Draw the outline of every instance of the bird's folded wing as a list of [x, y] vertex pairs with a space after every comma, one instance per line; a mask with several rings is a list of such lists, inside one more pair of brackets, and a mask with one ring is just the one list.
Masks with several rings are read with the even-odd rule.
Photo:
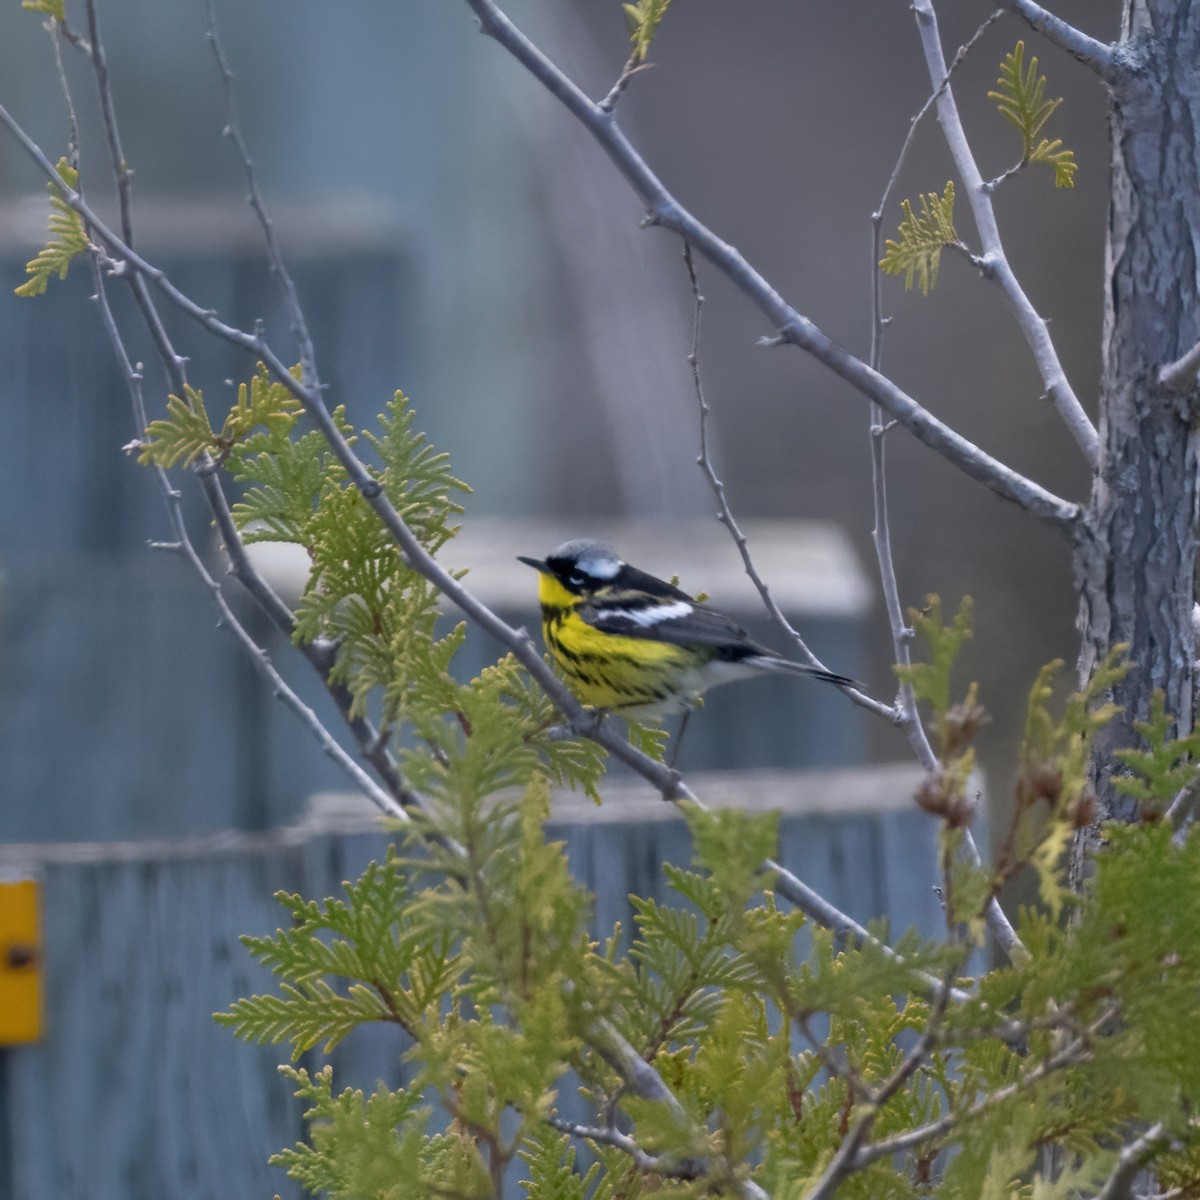
[[630, 595], [627, 599], [611, 599], [602, 604], [584, 603], [578, 612], [586, 623], [604, 632], [622, 636], [655, 640], [677, 645], [719, 646], [749, 653], [770, 653], [752, 642], [744, 630], [724, 614], [685, 599]]

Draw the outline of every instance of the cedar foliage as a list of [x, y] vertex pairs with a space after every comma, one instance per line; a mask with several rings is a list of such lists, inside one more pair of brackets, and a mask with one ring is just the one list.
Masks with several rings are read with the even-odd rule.
[[[279, 981], [273, 993], [240, 998], [216, 1018], [243, 1039], [286, 1045], [293, 1059], [379, 1023], [394, 1026], [406, 1085], [364, 1093], [335, 1086], [332, 1069], [281, 1068], [305, 1106], [308, 1136], [272, 1160], [312, 1192], [337, 1197], [497, 1197], [514, 1170], [538, 1200], [626, 1197], [663, 1189], [682, 1195], [807, 1195], [832, 1169], [839, 1194], [854, 1197], [1073, 1196], [1098, 1192], [1117, 1165], [1121, 1146], [1151, 1129], [1139, 1153], [1182, 1196], [1200, 1194], [1200, 1139], [1190, 1115], [1200, 1099], [1200, 1030], [1180, 1019], [1200, 992], [1200, 839], [1158, 818], [1196, 746], [1170, 742], [1162, 713], [1142, 728], [1145, 746], [1127, 753], [1128, 790], [1146, 803], [1144, 823], [1109, 829], [1092, 890], [1082, 899], [1068, 890], [1062, 857], [1075, 828], [1090, 819], [1085, 767], [1092, 737], [1114, 713], [1104, 694], [1125, 667], [1117, 650], [1085, 690], [1055, 704], [1052, 663], [1031, 690], [1014, 821], [997, 864], [973, 867], [959, 851], [970, 818], [973, 742], [986, 719], [974, 685], [957, 694], [950, 673], [971, 625], [967, 603], [947, 621], [935, 596], [912, 620], [929, 654], [901, 674], [929, 709], [941, 762], [916, 799], [940, 820], [946, 935], [934, 941], [903, 931], [891, 942], [844, 943], [779, 903], [761, 866], [776, 850], [772, 817], [688, 811], [695, 857], [690, 867], [666, 867], [668, 899], [636, 898], [633, 935], [589, 929], [590, 897], [569, 875], [563, 844], [545, 840], [551, 786], [579, 786], [597, 796], [603, 762], [594, 744], [552, 737], [549, 705], [508, 657], [464, 683], [449, 671], [462, 633], [435, 630], [437, 598], [404, 562], [318, 437], [303, 431], [284, 391], [259, 390], [257, 406], [240, 396], [220, 464], [246, 486], [235, 513], [247, 536], [296, 541], [310, 551], [311, 579], [299, 604], [296, 637], [335, 641], [334, 674], [385, 729], [408, 734], [398, 754], [405, 781], [425, 799], [425, 815], [397, 832], [398, 847], [325, 902], [280, 894], [286, 925], [243, 942]], [[451, 549], [460, 483], [414, 428], [406, 399], [396, 396], [370, 438], [381, 479], [429, 548]], [[1016, 925], [1028, 955], [972, 977], [984, 939], [983, 906], [1018, 871], [1034, 873], [1044, 904], [1021, 911]], [[147, 440], [144, 457], [176, 455], [195, 414], [174, 404]], [[585, 1128], [562, 1121], [563, 1098], [578, 1092], [591, 1113]], [[631, 1055], [650, 1065], [670, 1095], [637, 1088]]]

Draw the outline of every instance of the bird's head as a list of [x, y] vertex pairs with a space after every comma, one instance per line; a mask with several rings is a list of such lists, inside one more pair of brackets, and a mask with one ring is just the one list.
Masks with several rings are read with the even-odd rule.
[[573, 598], [588, 596], [605, 587], [610, 586], [625, 565], [611, 545], [593, 539], [578, 539], [564, 543], [543, 560], [518, 555], [519, 561], [538, 570], [542, 578], [541, 590], [543, 602], [552, 599], [554, 586], [562, 588]]

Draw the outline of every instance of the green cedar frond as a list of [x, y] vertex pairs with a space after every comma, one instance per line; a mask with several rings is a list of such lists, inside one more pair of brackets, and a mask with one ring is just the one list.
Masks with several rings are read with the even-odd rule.
[[449, 456], [428, 444], [424, 434], [413, 429], [414, 413], [402, 391], [396, 391], [385, 413], [378, 418], [383, 430], [381, 437], [367, 430], [365, 436], [376, 450], [383, 465], [380, 481], [398, 512], [427, 550], [434, 554], [456, 532], [449, 519], [463, 512], [462, 506], [452, 498], [454, 493], [469, 493], [471, 488], [451, 473]]
[[138, 455], [138, 462], [170, 468], [181, 462], [185, 467], [189, 466], [202, 454], [216, 447], [216, 439], [206, 409], [201, 391], [184, 384], [184, 397], [169, 395], [167, 402], [167, 417], [153, 420], [145, 431]]
[[311, 1077], [306, 1070], [281, 1066], [281, 1073], [295, 1085], [295, 1095], [308, 1103], [302, 1118], [310, 1125], [311, 1144], [301, 1143], [270, 1158], [271, 1165], [283, 1168], [310, 1193], [327, 1195], [334, 1200], [358, 1200], [365, 1197], [392, 1198], [433, 1195], [431, 1188], [422, 1186], [426, 1172], [422, 1159], [423, 1137], [429, 1114], [418, 1096], [402, 1091], [392, 1091], [380, 1083], [373, 1094], [365, 1099], [362, 1091], [348, 1088], [335, 1097], [332, 1092], [332, 1069], [327, 1066]]
[[[281, 979], [280, 995], [256, 996], [241, 1000], [215, 1018], [247, 1041], [291, 1042], [294, 1057], [322, 1041], [328, 1049], [357, 1025], [369, 1021], [393, 1021], [412, 1031], [458, 980], [461, 967], [448, 932], [426, 928], [409, 902], [409, 887], [402, 863], [391, 853], [384, 863], [371, 863], [357, 882], [344, 884], [345, 900], [332, 899], [322, 904], [282, 892], [276, 897], [290, 915], [292, 924], [270, 936], [242, 938], [244, 946]], [[350, 985], [339, 992], [329, 980]]]
[[628, 740], [637, 749], [656, 761], [664, 763], [666, 745], [670, 735], [664, 727], [658, 724], [626, 720], [626, 728]]
[[[940, 831], [940, 853], [945, 879], [942, 901], [950, 920], [964, 929], [967, 940], [974, 945], [982, 945], [985, 933], [984, 913], [997, 888], [996, 872], [987, 864], [977, 865], [971, 857], [961, 853], [965, 829], [947, 821]], [[965, 786], [965, 771], [960, 786]]]
[[779, 840], [779, 812], [751, 814], [732, 809], [713, 810], [687, 809], [686, 815], [692, 836], [695, 862], [708, 872], [730, 910], [743, 910], [754, 892], [762, 884], [761, 869], [763, 862], [777, 855]]
[[1021, 133], [1023, 144], [1023, 158], [1028, 158], [1035, 139], [1049, 118], [1061, 103], [1062, 99], [1046, 100], [1044, 96], [1046, 77], [1038, 75], [1038, 58], [1032, 57], [1027, 69], [1024, 64], [1024, 41], [1019, 39], [1012, 51], [1006, 54], [1001, 64], [996, 91], [989, 91], [988, 98], [994, 100], [1001, 114]]
[[244, 382], [239, 386], [236, 400], [218, 432], [213, 430], [200, 390], [184, 385], [184, 397], [168, 396], [167, 417], [155, 420], [147, 427], [139, 453], [139, 462], [169, 468], [179, 463], [189, 467], [202, 453], [211, 452], [218, 464], [222, 464], [237, 444], [245, 439], [255, 428], [264, 427], [268, 444], [274, 445], [287, 438], [302, 407], [284, 384], [272, 380], [265, 366], [261, 362], [248, 388]]
[[538, 751], [549, 778], [556, 786], [584, 792], [598, 806], [601, 802], [599, 784], [604, 772], [607, 754], [603, 747], [590, 739], [561, 736], [560, 716], [553, 703], [512, 656], [508, 654], [491, 669], [502, 674], [498, 689], [500, 699], [511, 706], [521, 722], [524, 740]]
[[529, 1178], [521, 1181], [527, 1200], [585, 1200], [601, 1172], [601, 1164], [594, 1161], [584, 1175], [575, 1170], [575, 1150], [567, 1136], [557, 1134], [547, 1127], [540, 1127], [533, 1131], [522, 1147], [519, 1155], [527, 1163]]
[[1176, 738], [1169, 737], [1177, 722], [1166, 711], [1164, 694], [1160, 688], [1154, 692], [1151, 701], [1151, 711], [1148, 721], [1134, 721], [1134, 728], [1146, 744], [1146, 750], [1120, 749], [1115, 752], [1116, 757], [1132, 771], [1132, 775], [1112, 778], [1114, 786], [1150, 811], [1166, 807], [1187, 783], [1197, 776], [1197, 761], [1200, 757], [1200, 729], [1195, 729], [1184, 737]]
[[1063, 148], [1061, 139], [1047, 140], [1043, 138], [1030, 153], [1028, 161], [1032, 163], [1044, 163], [1052, 166], [1055, 176], [1055, 186], [1061, 188], [1069, 188], [1074, 186], [1074, 178], [1078, 165], [1075, 160], [1073, 151]]
[[[302, 409], [301, 403], [284, 383], [273, 380], [265, 365], [260, 362], [248, 386], [245, 382], [239, 384], [236, 401], [226, 418], [217, 440], [217, 449], [222, 458], [253, 430], [262, 426], [273, 441], [281, 440], [289, 435]], [[291, 372], [294, 378], [299, 378], [302, 369], [296, 365]]]
[[321, 1042], [326, 1053], [360, 1024], [388, 1019], [390, 1013], [379, 993], [361, 984], [351, 986], [345, 994], [338, 994], [323, 978], [298, 985], [287, 982], [280, 984], [280, 995], [257, 995], [237, 1000], [227, 1013], [216, 1014], [215, 1019], [245, 1041], [257, 1043], [291, 1042], [293, 1060]]
[[[49, 231], [52, 238], [26, 266], [27, 282], [15, 288], [15, 294], [24, 297], [32, 297], [45, 293], [51, 275], [57, 274], [60, 280], [65, 279], [71, 262], [76, 256], [87, 249], [88, 241], [82, 219], [78, 213], [65, 202], [60, 188], [55, 183], [49, 183], [50, 204]], [[63, 156], [56, 165], [57, 173], [66, 185], [75, 190], [78, 183], [78, 173]], [[44, 5], [24, 4], [36, 11], [46, 12], [62, 21], [62, 0], [47, 0]]]
[[972, 636], [972, 602], [970, 596], [964, 596], [950, 624], [944, 624], [939, 596], [931, 594], [927, 597], [925, 610], [909, 609], [909, 618], [918, 636], [928, 645], [931, 655], [930, 662], [893, 667], [901, 682], [910, 684], [918, 701], [928, 703], [939, 721], [944, 721], [950, 709], [950, 674], [964, 642]]
[[46, 14], [61, 22], [65, 20], [64, 9], [64, 0], [22, 0], [22, 9]]
[[905, 275], [905, 290], [910, 290], [915, 279], [924, 296], [936, 285], [942, 249], [947, 246], [962, 246], [953, 222], [955, 192], [952, 180], [948, 182], [942, 196], [932, 193], [919, 195], [920, 214], [915, 214], [909, 200], [902, 201], [903, 219], [899, 227], [900, 241], [887, 240], [885, 257], [879, 262], [883, 272], [890, 275]]
[[885, 952], [881, 942], [887, 930], [880, 922], [871, 922], [867, 927], [881, 943], [864, 942], [851, 953], [837, 950], [835, 935], [827, 929], [811, 928], [813, 951], [788, 982], [793, 1007], [798, 1011], [821, 1012], [858, 1020], [870, 1020], [872, 999], [881, 995], [907, 993], [914, 990], [915, 972], [925, 971], [940, 975], [946, 971], [948, 954], [959, 954], [940, 945], [926, 941], [911, 929], [893, 943], [896, 955], [902, 956], [903, 962]]
[[317, 504], [325, 479], [329, 476], [339, 477], [340, 468], [320, 431], [312, 431], [296, 439], [267, 432], [252, 435], [230, 453], [226, 465], [237, 480], [253, 484], [232, 507], [233, 516], [245, 542], [278, 541], [308, 547], [307, 527]]
[[631, 43], [633, 48], [631, 58], [636, 63], [644, 62], [648, 54], [651, 43], [671, 1], [669, 0], [636, 0], [622, 5]]
[[1024, 42], [1019, 40], [1002, 61], [996, 90], [988, 91], [988, 98], [994, 101], [1000, 114], [1018, 130], [1022, 139], [1021, 165], [1033, 162], [1045, 163], [1054, 167], [1056, 187], [1072, 187], [1077, 166], [1073, 152], [1062, 148], [1061, 140], [1037, 139], [1050, 117], [1062, 103], [1062, 98], [1045, 100], [1046, 77], [1038, 74], [1038, 59], [1034, 55], [1026, 68], [1024, 61]]
[[1068, 697], [1057, 719], [1051, 711], [1054, 677], [1064, 664], [1058, 659], [1042, 667], [1029, 697], [1016, 792], [1016, 803], [1000, 866], [1006, 876], [1027, 862], [1038, 871], [1040, 897], [1056, 914], [1070, 890], [1059, 867], [1074, 829], [1091, 820], [1088, 773], [1093, 737], [1120, 710], [1105, 698], [1113, 685], [1130, 669], [1123, 645], [1118, 645], [1098, 664], [1086, 686]]

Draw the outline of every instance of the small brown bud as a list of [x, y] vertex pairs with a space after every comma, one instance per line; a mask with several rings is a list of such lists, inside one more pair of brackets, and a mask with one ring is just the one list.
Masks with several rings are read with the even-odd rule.
[[946, 817], [950, 798], [947, 796], [945, 776], [940, 772], [929, 772], [924, 777], [915, 794], [915, 800], [919, 808], [936, 816]]
[[977, 807], [977, 797], [969, 798], [953, 788], [947, 776], [941, 772], [931, 772], [925, 776], [915, 795], [916, 804], [925, 811], [941, 818], [952, 828], [963, 827], [971, 822]]
[[973, 703], [969, 698], [967, 702], [953, 706], [947, 711], [942, 726], [944, 755], [951, 756], [958, 754], [972, 741], [982, 725], [991, 720], [983, 706]]
[[1075, 829], [1082, 829], [1095, 824], [1099, 814], [1099, 803], [1096, 794], [1089, 786], [1085, 786], [1078, 795], [1067, 804], [1065, 815]]
[[1018, 778], [1016, 789], [1018, 803], [1024, 806], [1031, 805], [1040, 800], [1046, 801], [1052, 809], [1056, 807], [1061, 797], [1064, 783], [1061, 769], [1051, 762], [1043, 762], [1022, 771]]
[[977, 810], [979, 797], [978, 793], [972, 797], [962, 794], [954, 796], [946, 814], [947, 824], [952, 828], [961, 828], [970, 824]]

